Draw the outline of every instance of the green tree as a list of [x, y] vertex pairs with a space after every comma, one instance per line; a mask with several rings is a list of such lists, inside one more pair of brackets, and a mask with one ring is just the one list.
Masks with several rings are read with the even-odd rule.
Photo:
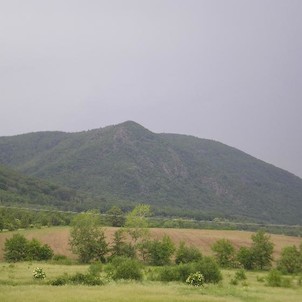
[[196, 248], [194, 247], [190, 247], [186, 246], [184, 241], [181, 241], [178, 248], [176, 252], [175, 263], [177, 264], [184, 263], [197, 262], [201, 260], [202, 259], [202, 255], [200, 251]]
[[141, 238], [146, 238], [149, 234], [148, 224], [147, 217], [151, 215], [150, 205], [142, 204], [140, 204], [135, 207], [131, 212], [126, 215], [126, 221], [125, 226], [128, 232], [135, 243]]
[[262, 269], [271, 267], [271, 264], [273, 259], [272, 254], [273, 256], [273, 250], [274, 246], [272, 242], [270, 240], [270, 236], [265, 234], [264, 230], [259, 230], [258, 232], [251, 237], [253, 242], [251, 248], [252, 253], [254, 258], [254, 263], [256, 268]]
[[27, 259], [28, 247], [28, 241], [23, 235], [19, 234], [14, 234], [12, 238], [8, 239], [7, 238], [5, 242], [4, 253], [4, 257], [6, 261], [10, 262], [14, 262], [23, 261]]
[[288, 246], [283, 248], [281, 253], [281, 257], [278, 263], [278, 269], [282, 271], [284, 273], [289, 273], [289, 274], [301, 272], [302, 268], [302, 264], [300, 251], [298, 250], [296, 246]]
[[244, 269], [250, 270], [254, 268], [254, 257], [253, 253], [251, 249], [246, 247], [240, 247], [240, 248], [237, 253], [236, 257], [238, 262], [244, 267]]
[[217, 240], [212, 246], [212, 249], [214, 253], [216, 259], [218, 263], [221, 267], [232, 267], [234, 264], [235, 253], [235, 249], [233, 245], [229, 240], [225, 239], [219, 239], [221, 240]]
[[111, 226], [116, 227], [120, 227], [124, 225], [125, 223], [125, 219], [123, 211], [118, 207], [117, 206], [113, 206], [112, 208], [108, 210], [106, 214], [107, 214], [107, 219]]
[[98, 212], [94, 211], [89, 211], [76, 215], [72, 221], [71, 235], [70, 242], [71, 250], [79, 256], [79, 260], [83, 263], [87, 263], [93, 260], [105, 261], [105, 256], [108, 251], [108, 245], [105, 240], [105, 236], [100, 224], [100, 216]]
[[166, 235], [161, 239], [163, 240], [157, 240], [149, 241], [147, 247], [149, 259], [150, 264], [153, 265], [159, 266], [166, 265], [170, 264], [171, 260], [171, 258], [175, 250], [175, 246], [170, 237]]
[[114, 233], [113, 244], [111, 250], [111, 257], [122, 256], [130, 258], [135, 258], [136, 256], [136, 252], [134, 246], [129, 243], [125, 242], [125, 233], [123, 229], [119, 229]]
[[37, 240], [33, 238], [33, 239], [27, 242], [27, 260], [35, 260], [39, 261], [43, 260], [47, 260], [51, 259], [54, 253], [53, 252], [53, 251], [47, 244], [43, 245]]

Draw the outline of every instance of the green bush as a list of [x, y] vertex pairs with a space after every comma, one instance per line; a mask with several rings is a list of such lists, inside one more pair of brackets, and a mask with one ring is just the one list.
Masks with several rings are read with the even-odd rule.
[[239, 269], [241, 270], [237, 270], [235, 274], [235, 278], [238, 280], [246, 280], [247, 278], [245, 272], [245, 270], [243, 269]]
[[266, 279], [267, 283], [268, 286], [277, 287], [281, 287], [282, 283], [282, 273], [279, 271], [275, 269], [272, 269], [268, 274]]
[[23, 235], [19, 234], [14, 234], [12, 238], [8, 239], [7, 238], [5, 242], [4, 253], [4, 259], [9, 262], [12, 262], [25, 261], [28, 255], [27, 254], [27, 249], [28, 241]]
[[89, 273], [85, 274], [78, 272], [70, 276], [66, 273], [58, 277], [50, 282], [51, 285], [55, 286], [59, 286], [68, 284], [81, 285], [87, 285], [91, 286], [102, 285], [104, 284], [104, 282], [99, 276], [93, 275]]
[[217, 283], [222, 280], [222, 275], [217, 263], [216, 263], [214, 259], [210, 257], [202, 257], [204, 258], [200, 261], [194, 264], [195, 271], [199, 271], [203, 275], [205, 283]]
[[74, 262], [66, 256], [65, 255], [61, 255], [57, 254], [52, 257], [52, 263], [63, 265], [70, 265]]
[[202, 255], [200, 251], [197, 248], [193, 247], [188, 247], [184, 244], [186, 243], [182, 241], [179, 246], [176, 252], [176, 256], [175, 261], [176, 264], [184, 263], [197, 262], [201, 260], [202, 259]]
[[142, 266], [137, 260], [124, 257], [116, 257], [112, 259], [111, 263], [107, 265], [105, 269], [109, 277], [110, 277], [115, 280], [121, 279], [130, 280], [128, 279], [137, 280], [142, 280], [143, 275], [142, 272]]
[[15, 262], [29, 260], [34, 260], [38, 261], [51, 259], [53, 255], [53, 250], [47, 245], [42, 245], [38, 240], [34, 239], [30, 241], [26, 239], [23, 235], [19, 234], [14, 234], [12, 238], [8, 239], [7, 238], [5, 242], [4, 255], [5, 260], [9, 262]]

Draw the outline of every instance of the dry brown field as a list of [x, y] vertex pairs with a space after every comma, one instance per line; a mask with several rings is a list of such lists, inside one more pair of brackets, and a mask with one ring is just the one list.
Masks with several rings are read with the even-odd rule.
[[[186, 229], [169, 229], [155, 228], [151, 230], [151, 237], [159, 239], [165, 234], [169, 236], [177, 246], [180, 241], [184, 241], [189, 245], [197, 247], [205, 255], [211, 255], [211, 245], [216, 241], [223, 238], [228, 239], [233, 243], [236, 248], [243, 246], [251, 246], [251, 236], [254, 232], [226, 230], [208, 230]], [[44, 243], [48, 244], [54, 250], [55, 254], [60, 254], [65, 255], [71, 258], [77, 258], [72, 253], [68, 244], [70, 231], [70, 227], [53, 227], [49, 228], [24, 230], [17, 231], [29, 239], [35, 238]], [[274, 244], [274, 258], [278, 260], [282, 247], [294, 245], [298, 246], [302, 243], [302, 238], [296, 237], [271, 234], [271, 240]], [[3, 250], [5, 242], [5, 239], [11, 237], [15, 232], [2, 232], [0, 235], [0, 261], [3, 261]], [[118, 228], [106, 227], [105, 230], [107, 240], [110, 244], [113, 234]]]

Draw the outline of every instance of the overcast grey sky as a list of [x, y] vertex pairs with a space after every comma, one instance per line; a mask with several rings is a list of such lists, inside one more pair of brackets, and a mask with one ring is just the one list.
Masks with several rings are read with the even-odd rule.
[[97, 128], [130, 120], [134, 120], [154, 132], [168, 132], [190, 134], [223, 142], [302, 177], [302, 0], [296, 0], [129, 0], [19, 0], [0, 0], [0, 101], [1, 107], [0, 136], [12, 135], [35, 131], [50, 130], [77, 131]]

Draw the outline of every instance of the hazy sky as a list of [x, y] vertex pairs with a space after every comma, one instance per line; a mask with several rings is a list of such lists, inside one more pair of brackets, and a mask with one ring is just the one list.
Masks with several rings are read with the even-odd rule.
[[223, 142], [302, 177], [302, 0], [295, 0], [141, 0], [35, 0], [0, 0], [0, 136], [45, 130], [79, 131], [102, 127], [128, 120], [134, 120], [154, 132], [168, 132], [190, 134]]

